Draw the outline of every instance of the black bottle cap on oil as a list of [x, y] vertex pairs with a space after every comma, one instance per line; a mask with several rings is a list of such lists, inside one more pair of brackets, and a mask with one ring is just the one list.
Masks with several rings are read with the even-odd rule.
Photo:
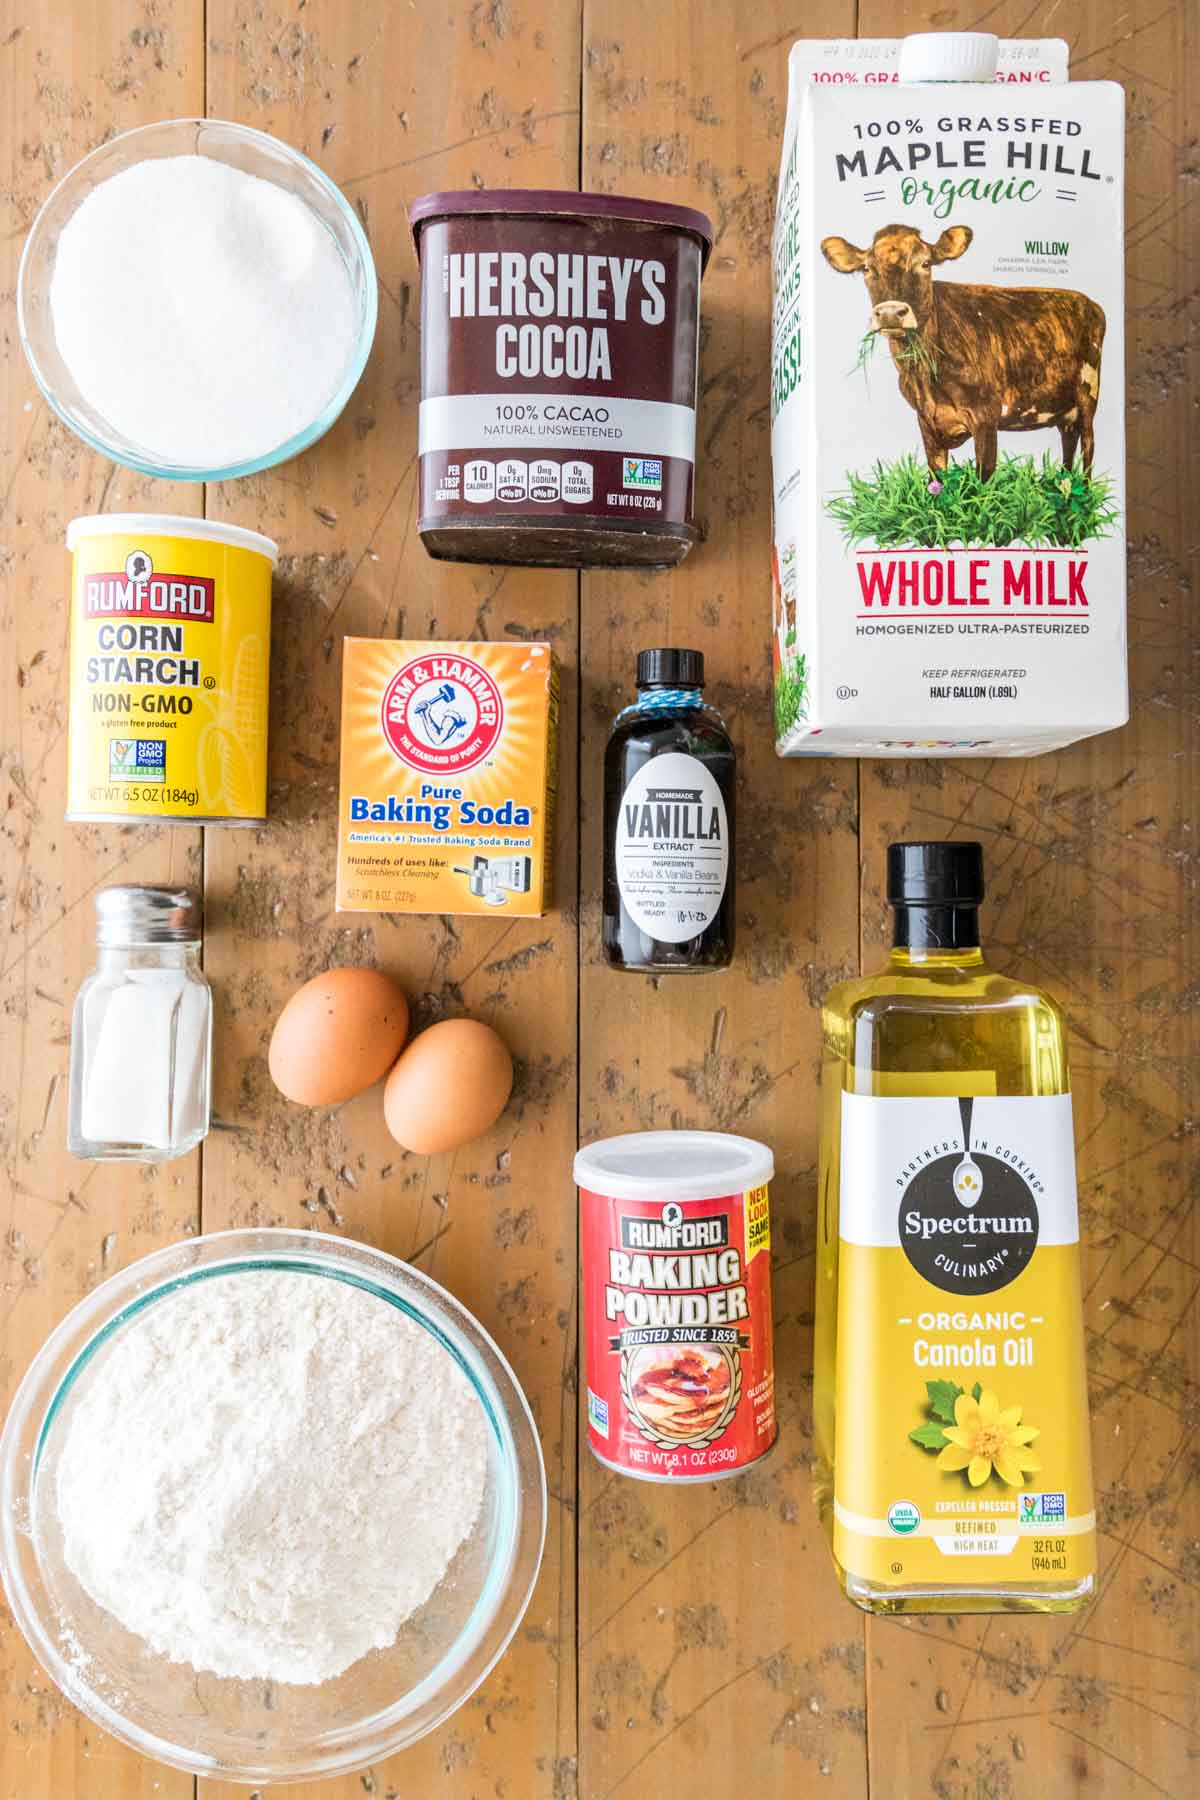
[[638, 688], [658, 687], [703, 688], [705, 682], [704, 659], [702, 652], [684, 648], [658, 648], [640, 651], [637, 656], [636, 669], [636, 684]]
[[983, 849], [979, 842], [928, 841], [889, 844], [887, 856], [887, 898], [892, 905], [940, 907], [978, 907], [984, 898]]

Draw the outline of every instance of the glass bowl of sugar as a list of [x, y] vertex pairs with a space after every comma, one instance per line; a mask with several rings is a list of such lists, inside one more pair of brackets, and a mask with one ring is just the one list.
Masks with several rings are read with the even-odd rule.
[[265, 133], [224, 121], [182, 119], [150, 124], [115, 137], [82, 159], [49, 194], [28, 234], [17, 279], [17, 312], [21, 341], [38, 386], [54, 410], [91, 448], [141, 473], [173, 480], [216, 481], [253, 473], [294, 457], [323, 435], [341, 414], [365, 367], [377, 324], [377, 284], [373, 257], [356, 211], [329, 177], [304, 155]]
[[140, 1752], [191, 1773], [258, 1785], [352, 1773], [417, 1740], [462, 1705], [505, 1650], [524, 1613], [539, 1569], [547, 1517], [544, 1466], [529, 1406], [508, 1363], [473, 1315], [420, 1271], [368, 1246], [314, 1232], [238, 1230], [196, 1238], [145, 1256], [86, 1295], [48, 1339], [20, 1385], [0, 1442], [0, 1565], [12, 1614], [44, 1669], [86, 1716]]

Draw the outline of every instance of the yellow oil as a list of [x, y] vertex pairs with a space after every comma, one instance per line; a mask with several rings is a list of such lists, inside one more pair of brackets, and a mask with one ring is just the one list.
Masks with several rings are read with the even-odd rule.
[[[1003, 1097], [1065, 1094], [1069, 1087], [1064, 1021], [1055, 1002], [1038, 990], [1006, 978], [988, 968], [979, 948], [940, 951], [893, 950], [887, 967], [881, 974], [840, 984], [831, 991], [823, 1010], [822, 1122], [816, 1260], [814, 1405], [816, 1501], [832, 1550], [834, 1471], [837, 1449], [836, 1388], [837, 1359], [841, 1097], [845, 1091], [866, 1095], [959, 1094], [972, 1074], [984, 1078], [980, 1089]], [[956, 1613], [994, 1611], [1071, 1612], [1083, 1605], [1094, 1591], [1094, 1575], [1080, 1581], [967, 1584], [960, 1581], [907, 1589], [876, 1585], [838, 1564], [837, 1576], [847, 1596], [868, 1612]]]

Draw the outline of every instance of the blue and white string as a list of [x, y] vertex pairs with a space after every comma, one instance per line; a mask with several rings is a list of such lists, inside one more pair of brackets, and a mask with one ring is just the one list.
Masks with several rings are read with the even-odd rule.
[[624, 708], [617, 716], [617, 725], [632, 715], [651, 715], [664, 712], [700, 708], [710, 713], [719, 724], [724, 725], [721, 715], [703, 699], [703, 690], [697, 687], [689, 688], [656, 688], [640, 693], [637, 700]]

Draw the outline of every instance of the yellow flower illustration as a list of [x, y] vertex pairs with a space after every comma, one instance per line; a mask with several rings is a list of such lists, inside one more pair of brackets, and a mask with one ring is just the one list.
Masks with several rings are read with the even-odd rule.
[[1039, 1434], [1038, 1430], [1020, 1423], [1023, 1408], [1019, 1405], [1002, 1410], [996, 1393], [984, 1389], [977, 1402], [969, 1393], [960, 1393], [954, 1406], [955, 1424], [943, 1429], [949, 1442], [937, 1457], [937, 1468], [946, 1473], [965, 1470], [971, 1487], [982, 1487], [994, 1470], [1010, 1486], [1024, 1486], [1025, 1474], [1042, 1469], [1041, 1459], [1028, 1446]]

